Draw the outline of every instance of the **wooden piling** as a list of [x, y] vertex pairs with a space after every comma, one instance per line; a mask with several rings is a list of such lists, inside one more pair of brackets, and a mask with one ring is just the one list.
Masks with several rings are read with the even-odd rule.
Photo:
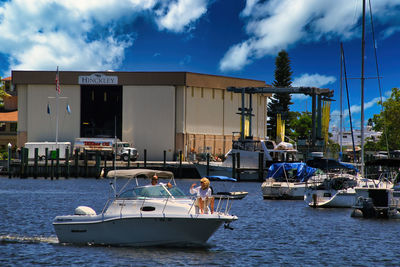
[[75, 177], [77, 178], [79, 175], [79, 150], [77, 149], [75, 149], [74, 165], [75, 173]]
[[25, 148], [22, 147], [21, 150], [21, 156], [20, 171], [19, 170], [20, 174], [20, 177], [23, 178], [24, 178], [24, 167], [25, 163], [24, 165], [25, 157]]
[[263, 152], [259, 152], [259, 169], [258, 173], [259, 175], [258, 177], [260, 182], [262, 182], [264, 177], [263, 178], [264, 174], [264, 154]]
[[8, 171], [7, 169], [8, 173], [8, 177], [11, 178], [12, 176], [11, 168], [11, 164], [12, 152], [10, 144], [8, 147], [8, 167], [7, 165]]
[[206, 167], [206, 175], [209, 176], [209, 171], [210, 159], [210, 155], [208, 152], [206, 155], [206, 164], [207, 162]]
[[101, 160], [101, 156], [99, 152], [100, 151], [96, 151], [96, 163], [95, 168], [96, 172], [98, 175], [97, 174], [96, 178], [100, 178], [101, 171], [100, 164]]
[[45, 151], [45, 163], [44, 174], [45, 172], [44, 176], [46, 180], [48, 177], [48, 149], [46, 146]]
[[236, 178], [236, 153], [232, 153], [231, 156], [232, 154], [232, 178]]
[[50, 173], [50, 177], [52, 181], [54, 178], [54, 160], [52, 156], [51, 157], [50, 162], [51, 162]]
[[34, 165], [33, 176], [35, 180], [38, 176], [38, 153], [39, 149], [37, 148], [35, 148], [34, 153]]
[[88, 154], [86, 150], [85, 149], [84, 158], [84, 163], [85, 177], [88, 177]]
[[65, 174], [65, 178], [67, 178], [68, 179], [70, 175], [70, 166], [69, 161], [70, 159], [69, 150], [70, 149], [66, 148], [65, 153], [65, 169], [66, 167]]
[[60, 173], [60, 158], [59, 160], [60, 153], [59, 153], [60, 151], [58, 147], [56, 150], [56, 164], [55, 175], [56, 179], [59, 179]]
[[182, 177], [182, 162], [183, 154], [181, 150], [179, 152], [179, 167], [178, 171], [179, 173], [179, 177]]
[[241, 179], [241, 174], [240, 167], [241, 169], [240, 158], [240, 153], [237, 153], [236, 157], [237, 163], [237, 181], [239, 182]]

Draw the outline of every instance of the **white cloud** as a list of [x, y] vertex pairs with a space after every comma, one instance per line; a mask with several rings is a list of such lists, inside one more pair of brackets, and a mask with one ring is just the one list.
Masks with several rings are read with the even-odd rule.
[[191, 25], [195, 21], [205, 14], [207, 10], [207, 0], [179, 0], [172, 3], [157, 12], [161, 15], [157, 22], [161, 29], [165, 29], [176, 32], [182, 32], [186, 27]]
[[[355, 1], [351, 4], [348, 0], [275, 0], [265, 1], [247, 0], [246, 5], [240, 16], [246, 20], [246, 32], [250, 38], [230, 47], [220, 62], [220, 67], [221, 71], [240, 70], [251, 62], [268, 55], [275, 55], [280, 49], [286, 49], [300, 41], [305, 42], [314, 42], [324, 39], [338, 38], [345, 39], [350, 39], [356, 37], [359, 33], [359, 19], [361, 15], [360, 1]], [[391, 0], [382, 0], [373, 2], [374, 18], [384, 26], [389, 22], [393, 25], [386, 30], [386, 36], [400, 30], [400, 21], [398, 18], [398, 12], [400, 8], [400, 2]], [[237, 55], [242, 60], [237, 60]]]
[[[329, 84], [334, 83], [337, 79], [333, 76], [328, 76], [317, 74], [310, 74], [307, 73], [303, 74], [299, 77], [294, 78], [292, 85], [294, 87], [303, 87], [301, 86], [309, 87], [313, 87], [322, 88]], [[292, 100], [304, 100], [309, 98], [308, 96], [301, 94], [293, 94], [292, 96]]]
[[294, 87], [299, 87], [303, 86], [312, 87], [316, 87], [321, 88], [336, 81], [336, 78], [333, 76], [328, 76], [317, 74], [310, 74], [306, 73], [304, 74], [303, 74], [299, 77], [294, 78], [292, 85]]
[[[132, 24], [138, 16], [149, 16], [166, 30], [176, 32], [184, 30], [199, 18], [206, 13], [207, 0], [194, 1], [190, 0], [89, 0], [82, 1], [78, 0], [41, 0], [36, 1], [12, 0], [0, 3], [0, 53], [4, 54], [9, 60], [9, 69], [4, 73], [9, 76], [10, 70], [20, 69], [51, 70], [58, 66], [63, 70], [102, 70], [119, 68], [124, 60], [125, 50], [134, 44], [134, 32], [123, 32], [123, 26]], [[159, 13], [161, 7], [168, 12]]]

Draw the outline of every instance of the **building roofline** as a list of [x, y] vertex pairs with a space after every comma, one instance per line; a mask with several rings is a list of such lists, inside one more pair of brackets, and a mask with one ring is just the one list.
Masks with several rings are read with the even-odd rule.
[[[188, 72], [152, 72], [148, 71], [136, 72], [118, 71], [114, 72], [110, 71], [59, 71], [59, 80], [61, 85], [66, 84], [78, 84], [79, 76], [86, 76], [97, 73], [109, 76], [118, 76], [118, 85], [162, 85], [187, 86], [217, 88], [225, 89], [231, 86], [266, 86], [265, 81], [232, 77]], [[55, 84], [55, 79], [56, 71], [35, 71], [13, 70], [12, 73], [12, 82], [14, 85], [23, 84]]]

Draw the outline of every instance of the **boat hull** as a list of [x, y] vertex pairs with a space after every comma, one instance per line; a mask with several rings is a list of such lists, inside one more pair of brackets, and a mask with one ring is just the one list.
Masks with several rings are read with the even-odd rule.
[[332, 208], [351, 208], [355, 204], [356, 198], [356, 193], [354, 189], [350, 188], [346, 190], [313, 190], [305, 193], [304, 199], [307, 204], [311, 207]]
[[273, 182], [265, 181], [261, 186], [263, 197], [265, 199], [271, 199], [294, 200], [303, 200], [304, 198], [305, 191], [306, 185], [305, 183], [295, 183], [277, 182]]
[[234, 216], [220, 216], [216, 214], [211, 215], [189, 215], [185, 217], [124, 217], [122, 218], [118, 217], [102, 219], [101, 215], [93, 216], [62, 216], [56, 217], [53, 223], [54, 228], [60, 243], [91, 244], [121, 246], [143, 246], [166, 245], [204, 245], [213, 233], [220, 227], [222, 223], [238, 219]]

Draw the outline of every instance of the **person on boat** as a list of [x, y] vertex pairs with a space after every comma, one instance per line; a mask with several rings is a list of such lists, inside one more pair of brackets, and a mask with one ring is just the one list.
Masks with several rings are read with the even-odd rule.
[[153, 186], [158, 184], [158, 176], [155, 174], [154, 174], [151, 180], [151, 185], [153, 185]]
[[192, 184], [190, 191], [191, 194], [196, 194], [197, 196], [196, 202], [195, 205], [196, 209], [196, 213], [198, 213], [199, 208], [202, 215], [204, 213], [208, 214], [209, 210], [213, 215], [214, 205], [214, 199], [212, 196], [212, 191], [210, 187], [210, 180], [204, 177], [200, 181], [200, 186], [196, 187], [196, 183]]
[[[158, 184], [158, 176], [155, 174], [154, 174], [151, 180], [151, 185], [152, 185], [154, 186]], [[168, 182], [166, 185], [168, 188], [172, 188], [172, 184]], [[159, 183], [162, 184], [164, 183]]]

